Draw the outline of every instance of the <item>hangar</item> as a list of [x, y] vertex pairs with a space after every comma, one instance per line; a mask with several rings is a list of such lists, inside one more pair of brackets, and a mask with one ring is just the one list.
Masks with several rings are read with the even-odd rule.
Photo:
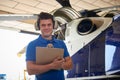
[[[67, 5], [62, 5], [55, 0], [51, 0], [51, 1], [45, 1], [45, 0], [0, 0], [0, 28], [2, 30], [2, 29], [5, 29], [5, 30], [17, 31], [22, 33], [28, 33], [28, 34], [38, 34], [39, 32], [35, 30], [34, 25], [35, 25], [36, 19], [35, 19], [36, 17], [35, 17], [36, 15], [39, 14], [40, 12], [45, 11], [45, 12], [52, 12], [53, 11], [54, 12], [54, 9], [56, 11], [58, 9], [64, 6], [66, 7], [67, 6], [67, 7], [70, 7], [68, 4]], [[88, 0], [63, 0], [64, 3], [66, 4], [66, 2], [64, 2], [64, 1], [70, 1], [71, 7], [77, 11], [79, 12], [83, 12], [84, 13], [84, 11], [89, 11], [90, 12], [90, 11], [96, 11], [99, 12], [100, 11], [99, 15], [102, 15], [100, 16], [101, 17], [101, 16], [105, 16], [111, 9], [116, 12], [111, 12], [114, 13], [114, 15], [116, 14], [116, 15], [120, 13], [120, 5], [119, 4], [120, 4], [120, 1], [119, 0], [90, 0], [89, 2]], [[97, 75], [96, 73], [94, 73], [94, 69], [93, 72], [90, 72], [90, 74], [87, 74], [87, 76], [86, 76], [86, 72], [89, 73], [89, 70], [83, 69], [85, 73], [82, 74], [79, 74], [80, 72], [78, 71], [83, 68], [79, 68], [79, 66], [80, 64], [75, 63], [75, 68], [74, 68], [75, 70], [72, 71], [68, 71], [69, 72], [69, 75], [67, 77], [69, 77], [68, 80], [69, 80], [69, 78], [70, 78], [70, 80], [72, 79], [76, 79], [79, 80], [79, 79], [90, 79], [91, 78], [91, 79], [100, 79], [100, 78], [102, 79], [106, 77], [106, 78], [119, 77], [119, 75], [112, 75], [112, 76], [107, 76], [102, 74], [103, 76], [100, 75], [100, 76], [94, 76], [94, 75]], [[23, 69], [25, 66], [22, 66], [23, 68], [22, 68], [24, 73], [25, 72], [24, 74], [26, 74], [26, 75], [23, 75], [23, 73], [21, 73], [21, 71], [20, 72], [19, 71], [18, 72], [14, 72], [18, 74], [16, 78], [11, 78], [11, 80], [13, 80], [13, 79], [18, 79], [18, 80], [24, 79], [25, 80], [29, 78], [26, 78], [26, 76], [28, 76], [26, 73], [26, 70]], [[77, 56], [79, 54], [79, 52], [82, 52], [82, 51], [79, 51], [76, 49], [76, 47], [75, 47], [75, 49], [73, 48], [73, 51], [70, 52], [73, 53], [75, 50], [78, 51], [76, 55], [71, 54], [71, 56], [73, 57], [74, 61], [78, 61], [74, 59], [74, 56]], [[18, 53], [15, 54], [19, 54], [20, 53], [20, 54], [22, 53], [25, 52], [25, 47], [22, 47], [22, 50], [20, 50], [20, 52], [19, 51], [17, 51]], [[8, 73], [13, 73], [9, 71], [7, 68], [5, 71], [4, 70], [2, 70], [3, 68], [0, 69], [3, 71], [0, 76], [2, 75], [2, 76], [5, 76], [3, 75], [7, 69], [8, 70]], [[76, 19], [76, 17], [78, 18], [79, 16], [74, 15], [74, 17], [72, 17], [72, 19]], [[3, 67], [4, 67], [4, 65], [7, 65], [2, 63], [2, 59], [4, 60], [2, 57], [0, 58], [1, 59], [1, 63], [3, 64]], [[10, 75], [11, 77], [14, 76], [12, 74], [11, 75], [9, 74], [9, 77], [6, 77], [10, 79]], [[72, 9], [69, 10], [69, 9], [67, 9], [68, 12], [67, 14], [69, 15], [69, 11], [71, 11]], [[68, 45], [71, 45], [70, 41], [68, 41]], [[85, 49], [89, 49], [89, 47], [88, 46], [85, 47]], [[104, 24], [106, 26], [111, 23], [110, 23], [107, 24]], [[84, 15], [85, 17], [89, 17], [89, 16]], [[119, 43], [119, 39], [117, 39], [118, 40], [118, 43], [115, 44], [118, 44]], [[86, 56], [81, 54], [80, 56]], [[89, 43], [89, 41], [84, 44]], [[3, 46], [0, 47], [3, 49]], [[119, 51], [119, 48], [116, 49]], [[64, 23], [64, 19], [63, 22], [60, 23]], [[105, 29], [101, 29], [101, 31]], [[62, 37], [62, 39], [64, 39], [64, 37]], [[17, 63], [14, 64], [19, 65]], [[63, 9], [63, 12], [64, 12], [64, 9]], [[54, 14], [57, 14], [57, 13], [54, 13]], [[68, 20], [68, 22], [71, 22]], [[111, 22], [111, 20], [108, 21]], [[7, 38], [4, 38], [4, 39], [7, 39]], [[70, 14], [70, 16], [72, 15]], [[59, 16], [61, 16], [60, 14]], [[95, 20], [94, 18], [93, 20]], [[107, 22], [107, 20], [105, 20]], [[32, 37], [31, 35], [30, 37]], [[83, 53], [85, 52], [83, 51]], [[89, 58], [87, 60], [89, 60]], [[10, 65], [8, 65], [9, 67]], [[8, 75], [7, 73], [6, 75]], [[59, 9], [62, 10], [62, 9]], [[94, 17], [94, 16], [91, 16]], [[101, 19], [100, 19], [101, 22]], [[119, 35], [116, 35], [119, 36]], [[25, 37], [28, 38], [28, 37]], [[68, 39], [69, 39], [69, 36]], [[108, 41], [109, 44], [109, 41]], [[94, 44], [91, 44], [94, 45]], [[116, 45], [119, 46], [119, 45]], [[96, 67], [96, 66], [93, 66]], [[90, 69], [87, 67], [87, 68]], [[29, 76], [29, 77], [32, 78]], [[74, 30], [74, 28], [73, 29]], [[17, 44], [17, 42], [16, 43]], [[18, 61], [19, 62], [19, 60]], [[83, 65], [84, 66], [84, 64]]]

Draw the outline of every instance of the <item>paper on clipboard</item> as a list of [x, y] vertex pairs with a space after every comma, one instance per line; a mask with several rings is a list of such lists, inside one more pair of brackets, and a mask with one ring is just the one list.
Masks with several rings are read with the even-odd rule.
[[39, 64], [43, 65], [46, 64], [51, 63], [55, 58], [59, 57], [63, 57], [64, 51], [64, 49], [59, 48], [55, 48], [41, 47], [36, 47], [36, 63]]

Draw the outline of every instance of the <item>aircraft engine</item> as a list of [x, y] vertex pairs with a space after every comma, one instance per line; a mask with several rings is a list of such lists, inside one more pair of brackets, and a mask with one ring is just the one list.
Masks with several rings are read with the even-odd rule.
[[96, 26], [91, 19], [85, 19], [83, 20], [78, 24], [77, 29], [78, 33], [82, 35], [88, 34], [89, 33], [95, 30], [96, 28]]

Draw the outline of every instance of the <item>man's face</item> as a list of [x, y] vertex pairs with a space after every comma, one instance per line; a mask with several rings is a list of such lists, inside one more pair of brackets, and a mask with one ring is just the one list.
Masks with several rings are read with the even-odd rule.
[[40, 20], [40, 29], [42, 33], [42, 36], [47, 37], [51, 36], [53, 31], [53, 23], [51, 19], [47, 19], [43, 20]]

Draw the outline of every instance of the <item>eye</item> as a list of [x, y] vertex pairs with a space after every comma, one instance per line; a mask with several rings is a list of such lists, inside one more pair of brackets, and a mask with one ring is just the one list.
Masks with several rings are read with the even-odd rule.
[[51, 24], [48, 24], [48, 26], [51, 26]]
[[43, 24], [40, 26], [44, 27], [47, 25]]

